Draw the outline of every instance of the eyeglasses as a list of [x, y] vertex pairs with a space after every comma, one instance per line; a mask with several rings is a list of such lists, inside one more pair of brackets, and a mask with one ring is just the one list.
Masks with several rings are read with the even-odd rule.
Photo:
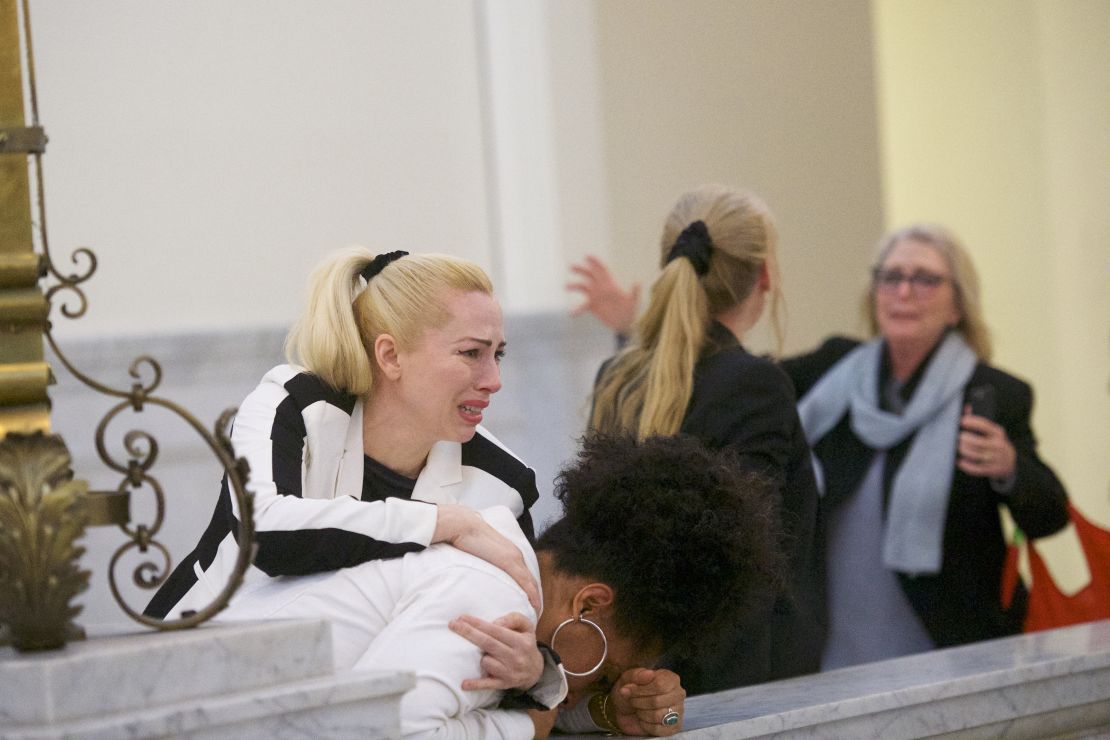
[[897, 268], [887, 269], [876, 267], [872, 269], [873, 282], [877, 290], [888, 292], [896, 292], [903, 282], [908, 283], [913, 294], [927, 294], [933, 292], [943, 283], [949, 280], [947, 276], [923, 270], [917, 270], [910, 274], [906, 274]]

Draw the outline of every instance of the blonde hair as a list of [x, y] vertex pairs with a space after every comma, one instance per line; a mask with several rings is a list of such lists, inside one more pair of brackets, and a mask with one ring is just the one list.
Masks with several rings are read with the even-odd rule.
[[[951, 231], [939, 224], [917, 223], [898, 229], [885, 236], [879, 243], [875, 265], [881, 266], [891, 251], [900, 241], [907, 240], [922, 242], [937, 250], [945, 260], [951, 273], [956, 305], [960, 318], [955, 328], [960, 333], [979, 359], [985, 362], [990, 360], [992, 352], [990, 332], [983, 316], [978, 275], [967, 249]], [[873, 281], [865, 296], [865, 313], [872, 336], [880, 334], [875, 307]]]
[[[590, 427], [597, 431], [634, 433], [639, 438], [678, 433], [692, 394], [694, 368], [706, 347], [708, 328], [713, 317], [745, 300], [757, 286], [765, 264], [771, 277], [771, 318], [778, 348], [782, 341], [781, 307], [782, 300], [776, 254], [777, 233], [770, 210], [757, 196], [715, 184], [694, 189], [681, 197], [665, 221], [662, 237], [662, 272], [653, 285], [649, 305], [636, 324], [636, 340], [606, 367], [595, 389]], [[704, 222], [713, 245], [708, 272], [700, 278], [688, 258], [667, 259], [679, 235], [695, 221]]]
[[291, 329], [285, 341], [285, 354], [290, 363], [302, 366], [336, 389], [358, 395], [367, 395], [372, 387], [374, 373], [372, 360], [374, 342], [380, 334], [392, 335], [402, 349], [412, 348], [426, 329], [444, 323], [448, 318], [443, 302], [445, 291], [478, 291], [492, 296], [493, 290], [489, 278], [481, 268], [469, 261], [443, 254], [410, 254], [392, 262], [365, 284], [360, 273], [376, 256], [364, 247], [350, 247], [333, 253], [320, 263], [309, 278], [308, 301], [305, 310]]

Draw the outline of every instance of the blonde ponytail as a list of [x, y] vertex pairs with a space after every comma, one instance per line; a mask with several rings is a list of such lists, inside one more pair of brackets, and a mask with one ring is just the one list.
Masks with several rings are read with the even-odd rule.
[[359, 273], [376, 256], [364, 247], [350, 247], [338, 251], [326, 258], [312, 273], [309, 279], [307, 306], [301, 316], [291, 329], [285, 341], [285, 353], [289, 362], [303, 367], [319, 377], [333, 388], [360, 395], [369, 393], [372, 381], [369, 359], [352, 308], [355, 299], [362, 289]]
[[[655, 435], [671, 435], [679, 432], [692, 395], [694, 370], [705, 349], [711, 319], [747, 298], [756, 287], [765, 265], [771, 277], [771, 316], [777, 341], [781, 344], [780, 295], [776, 256], [777, 236], [769, 210], [757, 196], [710, 184], [685, 194], [671, 211], [664, 226], [662, 241], [662, 272], [652, 288], [649, 304], [636, 326], [636, 337], [631, 345], [609, 363], [596, 384], [589, 427], [596, 431], [630, 433], [641, 439]], [[671, 258], [676, 242], [700, 221], [712, 245], [706, 273], [700, 277], [691, 260], [685, 257]]]
[[493, 293], [492, 284], [483, 270], [472, 262], [444, 254], [410, 254], [390, 262], [363, 287], [362, 271], [376, 256], [364, 247], [350, 247], [331, 254], [313, 272], [309, 281], [308, 301], [305, 311], [290, 331], [284, 344], [288, 362], [301, 366], [338, 390], [362, 396], [370, 393], [374, 381], [373, 346], [379, 334], [390, 334], [404, 350], [412, 348], [427, 328], [443, 324], [449, 318], [443, 303], [447, 291]]

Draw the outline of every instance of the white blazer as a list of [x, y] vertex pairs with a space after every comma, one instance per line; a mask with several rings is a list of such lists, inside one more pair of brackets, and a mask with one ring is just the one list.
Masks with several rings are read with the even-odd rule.
[[[410, 499], [363, 500], [362, 400], [336, 391], [316, 377], [294, 366], [282, 365], [269, 371], [240, 407], [231, 437], [236, 456], [245, 458], [251, 468], [247, 489], [253, 496], [257, 554], [238, 593], [245, 594], [278, 576], [324, 572], [381, 558], [395, 557], [429, 546], [436, 525], [436, 509], [426, 503], [456, 502], [477, 509], [503, 505], [511, 512], [528, 538], [534, 536], [528, 509], [538, 497], [534, 473], [481, 426], [468, 443], [438, 442], [432, 449]], [[225, 478], [214, 516], [194, 551], [180, 563], [145, 610], [148, 615], [163, 618], [206, 607], [224, 587], [238, 557], [239, 508]]]
[[[524, 591], [502, 571], [481, 560], [447, 545], [437, 545], [393, 559], [374, 561], [324, 574], [276, 579], [246, 594], [237, 594], [220, 620], [249, 620], [324, 617], [331, 623], [333, 651], [337, 670], [397, 670], [414, 672], [417, 683], [401, 701], [402, 734], [411, 738], [513, 738], [525, 740], [534, 736], [534, 726], [526, 711], [498, 708], [502, 692], [494, 690], [462, 691], [462, 680], [482, 676], [482, 650], [450, 630], [449, 622], [464, 613], [491, 621], [513, 610], [537, 619]], [[520, 549], [530, 570], [538, 580], [539, 572], [535, 553], [508, 509], [498, 506], [482, 511], [483, 517]], [[547, 706], [556, 707], [567, 695], [567, 682], [560, 665], [551, 663], [529, 695]]]

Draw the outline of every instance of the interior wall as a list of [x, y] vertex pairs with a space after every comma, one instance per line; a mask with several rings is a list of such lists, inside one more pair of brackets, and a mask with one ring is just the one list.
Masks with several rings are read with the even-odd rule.
[[356, 242], [378, 250], [446, 251], [490, 265], [479, 67], [472, 2], [339, 0], [325, 4], [266, 0], [175, 2], [141, 0], [31, 2], [41, 118], [51, 140], [44, 159], [51, 248], [63, 268], [77, 245], [91, 246], [101, 260], [97, 276], [87, 284], [90, 312], [79, 322], [59, 322], [61, 336], [104, 336], [290, 324], [299, 309], [307, 272], [327, 251]]
[[601, 127], [596, 42], [591, 0], [479, 0], [476, 7], [480, 32], [488, 172], [487, 202], [492, 224], [490, 229], [501, 300], [507, 312], [515, 313], [565, 312], [568, 302], [565, 286], [568, 265], [589, 251], [605, 250], [609, 239], [605, 163]]
[[1041, 454], [1054, 466], [1080, 508], [1101, 522], [1110, 523], [1110, 471], [1105, 450], [1110, 449], [1110, 355], [1107, 351], [1110, 325], [1110, 213], [1110, 126], [1110, 5], [1096, 0], [1058, 3], [1047, 0], [985, 0], [980, 2], [875, 0], [875, 12], [887, 222], [890, 227], [919, 219], [944, 222], [960, 234], [975, 258], [982, 282], [986, 317], [995, 335], [995, 363], [1030, 381], [1035, 389], [1034, 427], [1041, 440]]
[[282, 326], [296, 318], [308, 270], [328, 251], [355, 242], [378, 250], [442, 251], [473, 259], [490, 271], [506, 312], [529, 313], [566, 310], [565, 273], [568, 262], [608, 241], [592, 7], [590, 0], [505, 0], [301, 3], [294, 0], [180, 3], [109, 0], [94, 7], [74, 0], [32, 4], [40, 107], [51, 142], [45, 162], [52, 252], [66, 267], [76, 246], [89, 245], [101, 259], [96, 278], [86, 285], [91, 310], [79, 323], [59, 322], [59, 335], [87, 337]]
[[[695, 8], [680, 0], [602, 0], [596, 7], [613, 256], [620, 277], [649, 284], [658, 270], [659, 238], [666, 213], [684, 190], [708, 181], [752, 189], [765, 199], [778, 219], [782, 267], [788, 312], [786, 351], [806, 350], [831, 333], [853, 333], [859, 331], [859, 297], [866, 284], [870, 256], [883, 225], [869, 2], [861, 0], [817, 4], [803, 0], [701, 0]], [[757, 332], [750, 343], [760, 350], [769, 348], [768, 334]]]
[[[648, 282], [655, 272], [657, 232], [665, 211], [682, 189], [710, 179], [748, 186], [765, 196], [780, 219], [790, 323], [787, 348], [806, 348], [832, 329], [856, 329], [855, 299], [880, 222], [868, 7], [863, 0], [828, 7], [800, 2], [704, 2], [695, 15], [681, 2], [486, 0], [464, 3], [341, 2], [310, 6], [291, 1], [187, 4], [109, 0], [92, 8], [75, 0], [32, 4], [42, 118], [52, 140], [44, 163], [54, 259], [67, 264], [74, 247], [88, 245], [101, 257], [97, 277], [87, 284], [91, 310], [79, 323], [59, 322], [60, 336], [100, 336], [287, 325], [297, 313], [307, 272], [328, 250], [349, 243], [461, 254], [491, 269], [508, 312], [564, 311], [572, 302], [563, 292], [567, 264], [589, 251], [612, 257], [620, 274]], [[675, 55], [679, 38], [698, 39]]]
[[1058, 387], [1052, 436], [1044, 442], [1067, 475], [1070, 488], [1084, 510], [1110, 527], [1110, 464], [1106, 453], [1110, 448], [1110, 206], [1110, 66], [1110, 4], [1097, 0], [1057, 3], [1042, 0], [1034, 5], [1040, 31], [1041, 77], [1044, 99], [1047, 212], [1054, 273], [1049, 289], [1056, 306], [1050, 336], [1054, 337], [1057, 360], [1052, 376], [1042, 380]]

